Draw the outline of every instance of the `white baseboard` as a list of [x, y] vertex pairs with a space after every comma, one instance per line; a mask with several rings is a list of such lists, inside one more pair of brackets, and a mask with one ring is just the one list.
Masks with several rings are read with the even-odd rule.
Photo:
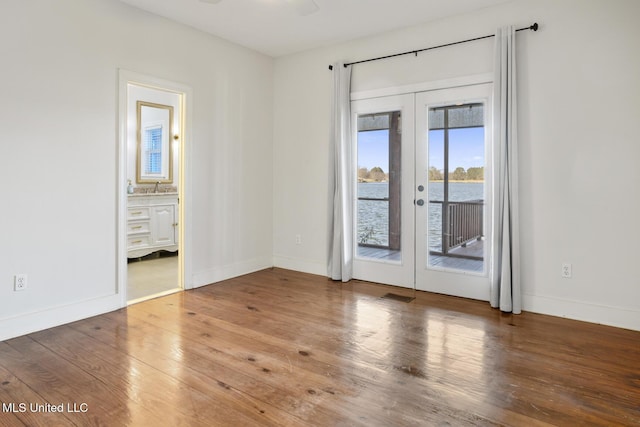
[[[122, 297], [117, 294], [86, 300], [73, 303], [7, 318], [0, 319], [0, 342], [9, 339], [99, 315], [122, 308]], [[272, 260], [269, 256], [211, 269], [194, 274], [192, 279], [193, 287], [198, 287], [272, 267]]]
[[[114, 294], [93, 299], [2, 319], [0, 319], [0, 342], [5, 340], [84, 319], [116, 310], [121, 308], [121, 296]], [[531, 312], [560, 317], [640, 331], [640, 310], [601, 305], [543, 296], [523, 295], [523, 310]], [[193, 275], [194, 288], [250, 273], [274, 266], [286, 269], [324, 276], [326, 275], [326, 268], [323, 264], [289, 257], [276, 256], [272, 259], [264, 257], [211, 269]]]
[[121, 296], [118, 294], [111, 295], [51, 308], [35, 312], [23, 314], [0, 320], [0, 341], [2, 341], [35, 332], [73, 322], [116, 310], [121, 308]]
[[316, 275], [325, 276], [327, 275], [327, 266], [322, 263], [289, 257], [274, 255], [273, 260], [273, 266], [280, 268], [297, 271]]
[[217, 267], [194, 273], [192, 278], [193, 288], [197, 288], [250, 273], [269, 268], [273, 266], [271, 257], [261, 257], [250, 260], [223, 266]]
[[622, 328], [640, 331], [640, 311], [632, 309], [594, 304], [576, 301], [543, 296], [523, 295], [523, 310], [536, 313], [561, 317]]

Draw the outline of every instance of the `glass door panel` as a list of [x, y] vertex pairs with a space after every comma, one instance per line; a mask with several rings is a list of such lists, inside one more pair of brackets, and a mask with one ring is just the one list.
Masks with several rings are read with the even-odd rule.
[[357, 257], [369, 257], [397, 261], [401, 260], [401, 199], [400, 195], [401, 181], [401, 149], [402, 139], [400, 129], [401, 110], [382, 113], [358, 115], [357, 148], [358, 180], [357, 185]]
[[484, 256], [484, 189], [485, 149], [484, 114], [485, 107], [483, 103], [460, 104], [429, 108], [428, 150], [429, 220], [429, 248], [428, 267], [446, 268], [471, 272], [483, 273], [485, 269]]

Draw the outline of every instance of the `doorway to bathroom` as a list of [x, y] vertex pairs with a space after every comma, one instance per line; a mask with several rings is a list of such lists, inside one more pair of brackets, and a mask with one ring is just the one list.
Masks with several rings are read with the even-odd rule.
[[184, 211], [183, 207], [184, 173], [184, 155], [186, 128], [185, 104], [187, 91], [175, 84], [154, 78], [121, 71], [120, 91], [122, 111], [120, 115], [121, 139], [120, 203], [119, 240], [119, 291], [122, 296], [123, 306], [180, 291], [184, 288]]

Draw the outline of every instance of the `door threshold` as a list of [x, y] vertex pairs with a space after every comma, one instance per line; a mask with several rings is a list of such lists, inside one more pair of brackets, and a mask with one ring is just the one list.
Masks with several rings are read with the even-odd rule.
[[148, 300], [157, 298], [161, 297], [180, 292], [184, 289], [180, 288], [175, 288], [165, 291], [164, 291], [146, 296], [131, 300], [127, 302], [127, 306], [143, 302]]

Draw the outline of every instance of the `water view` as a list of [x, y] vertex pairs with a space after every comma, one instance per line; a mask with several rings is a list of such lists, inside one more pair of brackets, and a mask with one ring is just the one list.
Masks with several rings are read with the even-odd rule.
[[[389, 244], [388, 236], [389, 230], [389, 201], [358, 200], [357, 243], [384, 246]], [[484, 187], [483, 182], [449, 182], [449, 201], [467, 201], [484, 199]], [[442, 244], [441, 236], [442, 232], [441, 204], [429, 203], [429, 246], [431, 250], [440, 251]], [[387, 182], [360, 182], [357, 188], [359, 198], [388, 198], [389, 191]], [[427, 198], [431, 201], [443, 201], [444, 182], [429, 182]]]

